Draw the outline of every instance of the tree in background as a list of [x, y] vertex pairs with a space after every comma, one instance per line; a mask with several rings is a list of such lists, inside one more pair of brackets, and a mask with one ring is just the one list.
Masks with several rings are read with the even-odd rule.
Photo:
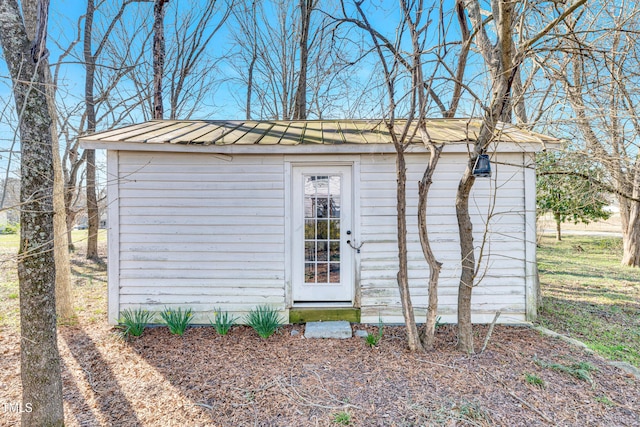
[[355, 88], [355, 84], [361, 83], [349, 72], [360, 57], [362, 49], [359, 38], [349, 39], [350, 31], [334, 26], [334, 19], [329, 16], [334, 10], [328, 9], [333, 2], [321, 2], [317, 0], [293, 0], [267, 1], [243, 0], [234, 10], [231, 34], [234, 44], [230, 61], [238, 76], [232, 81], [239, 82], [247, 89], [242, 98], [237, 98], [239, 104], [244, 106], [246, 119], [271, 119], [294, 120], [311, 118], [320, 119], [328, 115], [353, 117], [353, 112], [343, 113], [359, 102], [365, 92], [370, 91], [370, 87]]
[[296, 87], [293, 116], [293, 120], [306, 120], [307, 116], [307, 82], [309, 38], [311, 23], [311, 15], [318, 6], [319, 0], [299, 0], [300, 18], [299, 55], [298, 81]]
[[154, 17], [153, 30], [153, 119], [163, 119], [164, 113], [162, 86], [164, 75], [164, 66], [166, 49], [165, 45], [164, 30], [165, 5], [169, 0], [155, 0], [153, 13]]
[[563, 23], [560, 43], [556, 49], [547, 51], [545, 57], [545, 76], [559, 92], [556, 105], [548, 108], [547, 122], [557, 123], [560, 132], [570, 135], [584, 157], [598, 163], [606, 173], [603, 186], [619, 200], [623, 241], [623, 255], [621, 264], [640, 268], [640, 110], [640, 82], [638, 71], [640, 67], [640, 46], [637, 42], [637, 30], [640, 25], [640, 6], [636, 3], [622, 3], [607, 0], [591, 4], [589, 10], [575, 16], [568, 17]]
[[168, 3], [168, 0], [155, 0], [153, 4], [153, 118], [162, 120], [164, 113], [164, 106], [162, 102], [162, 81], [164, 77], [165, 45], [164, 38], [164, 18], [165, 10], [164, 6]]
[[[94, 150], [82, 150], [79, 146], [78, 136], [101, 129], [153, 118], [153, 76], [151, 46], [153, 31], [153, 15], [149, 13], [149, 5], [155, 1], [123, 0], [119, 2], [87, 2], [87, 12], [78, 18], [76, 36], [65, 45], [61, 44], [63, 38], [54, 40], [62, 53], [53, 66], [53, 82], [50, 86], [56, 89], [57, 120], [62, 151], [62, 166], [64, 178], [64, 194], [69, 248], [74, 249], [71, 233], [78, 214], [88, 205], [91, 209], [88, 248], [90, 257], [97, 256], [97, 228], [99, 224], [100, 198], [96, 180], [96, 163]], [[187, 9], [174, 7], [172, 2], [165, 2], [164, 10], [171, 13], [171, 29], [177, 28], [169, 33], [163, 86], [168, 104], [166, 110], [170, 118], [189, 117], [196, 111], [211, 108], [203, 100], [214, 93], [213, 88], [219, 76], [214, 70], [214, 61], [208, 51], [213, 35], [218, 31], [230, 12], [225, 8], [220, 20], [213, 19], [220, 8], [215, 2], [198, 3]], [[80, 64], [85, 68], [86, 76], [83, 94], [69, 92], [66, 87], [65, 73], [69, 64]], [[83, 182], [88, 178], [88, 188], [83, 188]], [[231, 0], [223, 5], [232, 5]]]
[[598, 182], [602, 181], [602, 171], [595, 167], [590, 167], [588, 162], [583, 159], [570, 157], [561, 152], [547, 152], [537, 157], [537, 200], [538, 216], [548, 212], [552, 213], [556, 224], [556, 240], [561, 241], [561, 224], [565, 222], [582, 223], [588, 224], [590, 222], [609, 218], [611, 213], [603, 208], [609, 204]]
[[[121, 18], [128, 4], [133, 2], [130, 0], [124, 1], [115, 15], [110, 22], [107, 29], [99, 41], [94, 51], [93, 45], [94, 31], [94, 19], [96, 11], [95, 0], [87, 0], [83, 40], [83, 57], [85, 69], [85, 106], [86, 132], [91, 133], [96, 131], [97, 118], [95, 88], [96, 81], [95, 76], [99, 58], [106, 46], [110, 36], [116, 25], [120, 23]], [[85, 149], [84, 154], [86, 165], [86, 195], [88, 230], [87, 250], [86, 258], [98, 260], [98, 244], [99, 212], [96, 188], [96, 166], [95, 149]]]
[[[85, 19], [83, 45], [84, 61], [86, 73], [85, 76], [85, 113], [87, 124], [87, 132], [91, 133], [96, 131], [96, 116], [94, 95], [96, 60], [100, 52], [94, 52], [92, 47], [93, 29], [93, 21], [95, 13], [95, 0], [87, 0], [87, 7]], [[86, 194], [88, 233], [86, 257], [90, 259], [98, 260], [98, 252], [97, 239], [99, 223], [99, 215], [95, 185], [96, 177], [95, 150], [91, 149], [85, 150], [86, 170]]]
[[52, 148], [53, 126], [46, 95], [46, 77], [42, 60], [47, 54], [46, 42], [48, 15], [48, 1], [40, 0], [36, 8], [30, 10], [37, 10], [36, 27], [33, 39], [29, 39], [19, 7], [16, 0], [0, 0], [0, 44], [13, 81], [13, 91], [19, 124], [21, 148], [21, 182], [20, 247], [18, 257], [18, 272], [20, 292], [21, 358], [21, 370], [23, 405], [22, 426], [62, 426], [64, 422], [62, 393], [61, 367], [57, 343], [53, 208], [54, 169]]
[[[77, 216], [85, 207], [86, 202], [93, 210], [88, 217], [93, 228], [89, 234], [91, 238], [87, 243], [91, 259], [97, 257], [97, 228], [99, 224], [99, 197], [96, 187], [95, 150], [82, 150], [79, 146], [78, 136], [94, 131], [99, 127], [116, 126], [121, 123], [134, 121], [133, 114], [140, 105], [139, 97], [127, 92], [128, 76], [132, 74], [133, 65], [143, 62], [142, 54], [138, 50], [141, 29], [145, 25], [139, 25], [138, 17], [134, 14], [126, 17], [135, 31], [127, 33], [129, 40], [121, 41], [124, 15], [128, 6], [136, 2], [132, 0], [126, 0], [117, 5], [104, 2], [96, 2], [87, 0], [87, 13], [78, 18], [76, 35], [67, 45], [60, 45], [62, 38], [56, 41], [61, 54], [53, 67], [53, 86], [56, 90], [57, 121], [59, 132], [58, 136], [62, 150], [62, 167], [64, 178], [64, 198], [69, 249], [75, 248], [70, 235]], [[86, 72], [83, 93], [70, 93], [66, 88], [65, 72], [69, 64], [81, 63]], [[89, 176], [89, 197], [86, 187], [83, 195], [82, 181]]]
[[181, 12], [178, 8], [174, 9], [174, 22], [179, 23], [169, 42], [167, 61], [167, 72], [169, 92], [169, 119], [190, 118], [202, 105], [208, 97], [215, 100], [216, 88], [223, 80], [217, 72], [218, 62], [227, 55], [220, 47], [213, 48], [218, 34], [228, 19], [235, 7], [235, 0], [210, 0], [203, 3], [199, 9], [192, 5], [186, 14]]
[[[181, 7], [179, 2], [154, 0], [155, 12], [163, 14], [164, 25], [159, 27], [160, 17], [149, 22], [144, 21], [145, 9], [139, 8], [137, 16], [143, 18], [136, 27], [121, 28], [117, 38], [120, 42], [120, 46], [114, 46], [106, 59], [116, 68], [118, 63], [125, 65], [130, 71], [127, 75], [130, 88], [121, 90], [129, 95], [122, 97], [129, 100], [128, 105], [143, 105], [142, 109], [136, 110], [136, 121], [158, 118], [154, 112], [159, 105], [159, 99], [163, 99], [162, 116], [172, 120], [191, 118], [197, 114], [204, 118], [212, 114], [215, 107], [217, 88], [223, 81], [219, 68], [219, 63], [226, 55], [219, 46], [223, 45], [217, 36], [235, 7], [235, 0], [221, 0], [189, 3], [189, 7]], [[164, 42], [163, 54], [159, 44], [153, 41], [156, 34], [155, 28], [162, 29]], [[127, 45], [131, 39], [136, 40], [137, 53], [132, 55]], [[160, 78], [159, 57], [162, 56], [162, 78]]]

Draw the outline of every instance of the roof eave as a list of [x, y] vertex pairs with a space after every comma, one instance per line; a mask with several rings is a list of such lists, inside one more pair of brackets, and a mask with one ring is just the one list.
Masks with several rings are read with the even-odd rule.
[[[243, 145], [232, 144], [224, 145], [181, 144], [161, 143], [128, 142], [101, 140], [92, 140], [88, 141], [80, 138], [80, 146], [86, 149], [104, 149], [110, 151], [140, 151], [225, 154], [362, 154], [395, 154], [395, 148], [391, 143], [346, 144], [313, 144], [307, 143], [292, 145], [263, 145], [259, 144]], [[546, 149], [559, 147], [559, 141], [552, 140], [541, 143], [526, 142], [518, 143], [507, 141], [503, 142], [497, 141], [491, 144], [490, 152], [538, 152]], [[469, 149], [469, 141], [454, 141], [445, 143], [443, 151], [449, 153], [467, 153]], [[409, 146], [405, 152], [420, 153], [429, 151], [423, 144], [416, 143]]]

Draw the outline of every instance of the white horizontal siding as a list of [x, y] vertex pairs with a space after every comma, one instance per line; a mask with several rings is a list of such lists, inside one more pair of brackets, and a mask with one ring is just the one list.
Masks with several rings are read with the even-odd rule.
[[[200, 236], [200, 238], [207, 238], [201, 236], [228, 235], [236, 235], [238, 231], [233, 227], [229, 227], [229, 224], [223, 223], [214, 225], [208, 224], [190, 224], [189, 227], [180, 229], [169, 227], [159, 227], [159, 224], [132, 224], [131, 223], [121, 225], [121, 232], [122, 236], [137, 235], [145, 236], [149, 234], [164, 235]], [[247, 236], [275, 234], [282, 235], [282, 225], [261, 225], [254, 229], [246, 230]]]
[[[117, 279], [120, 310], [139, 306], [154, 311], [169, 307], [190, 307], [197, 312], [196, 321], [205, 322], [213, 310], [220, 309], [241, 315], [258, 305], [269, 304], [286, 312], [285, 282], [286, 278], [285, 233], [285, 177], [283, 156], [236, 155], [231, 159], [205, 154], [119, 152], [118, 169], [118, 242]], [[488, 224], [490, 238], [486, 245], [482, 277], [473, 293], [473, 321], [490, 321], [498, 308], [503, 312], [501, 321], [516, 322], [524, 320], [525, 305], [524, 178], [521, 153], [500, 155], [501, 166], [494, 163], [494, 179], [477, 179], [470, 202], [474, 223], [474, 238], [477, 245], [481, 242], [488, 212], [493, 214]], [[361, 156], [357, 201], [360, 210], [359, 233], [362, 243], [358, 275], [363, 321], [376, 323], [380, 315], [385, 322], [401, 322], [402, 318], [396, 280], [397, 267], [395, 156], [375, 154]], [[439, 288], [440, 310], [444, 321], [455, 321], [460, 261], [458, 233], [454, 201], [458, 182], [466, 162], [464, 154], [444, 154], [441, 160], [430, 192], [428, 218], [431, 242], [437, 258], [443, 263]], [[427, 158], [425, 154], [408, 155], [407, 215], [410, 282], [417, 319], [423, 319], [427, 301], [428, 266], [422, 254], [417, 231], [417, 187]]]
[[[474, 242], [477, 248], [482, 241], [485, 227], [490, 231], [485, 247], [481, 275], [472, 298], [473, 321], [491, 321], [496, 310], [504, 312], [502, 321], [517, 322], [524, 320], [525, 306], [525, 276], [524, 177], [521, 154], [503, 154], [499, 156], [500, 165], [493, 162], [493, 177], [489, 179], [477, 179], [469, 201], [474, 227]], [[361, 237], [363, 244], [360, 255], [360, 276], [362, 321], [376, 323], [380, 315], [385, 322], [403, 322], [396, 276], [398, 267], [397, 248], [395, 156], [391, 155], [363, 156], [361, 158]], [[466, 165], [466, 154], [444, 154], [439, 163], [428, 198], [428, 221], [431, 244], [437, 258], [443, 265], [440, 277], [439, 298], [439, 311], [445, 321], [456, 321], [458, 283], [460, 272], [460, 253], [457, 221], [455, 211], [455, 196], [459, 180]], [[417, 224], [417, 183], [421, 179], [428, 156], [415, 154], [407, 156], [407, 209], [409, 277], [412, 297], [418, 321], [423, 321], [426, 308], [429, 270], [420, 246]], [[490, 211], [492, 220], [486, 222]]]
[[157, 312], [167, 307], [189, 307], [196, 313], [196, 321], [206, 323], [213, 310], [220, 309], [241, 315], [258, 305], [268, 304], [281, 310], [285, 310], [284, 271], [284, 166], [282, 156], [235, 156], [231, 159], [199, 154], [119, 152], [119, 310], [140, 307]]

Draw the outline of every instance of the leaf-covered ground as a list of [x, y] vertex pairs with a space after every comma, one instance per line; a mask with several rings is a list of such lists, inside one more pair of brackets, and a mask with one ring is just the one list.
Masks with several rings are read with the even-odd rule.
[[[335, 425], [339, 422], [365, 426], [454, 425], [519, 425], [626, 426], [640, 425], [640, 385], [638, 381], [609, 366], [598, 357], [589, 356], [556, 340], [542, 337], [530, 329], [498, 326], [484, 354], [468, 357], [453, 350], [454, 330], [447, 326], [439, 331], [438, 350], [428, 354], [411, 354], [405, 350], [403, 330], [399, 327], [385, 328], [385, 335], [377, 348], [369, 348], [361, 338], [342, 340], [307, 340], [301, 335], [291, 336], [291, 325], [265, 341], [247, 327], [235, 327], [228, 336], [220, 337], [210, 327], [189, 329], [183, 338], [170, 335], [166, 328], [152, 328], [139, 339], [127, 343], [117, 338], [106, 325], [99, 323], [61, 328], [59, 344], [63, 359], [65, 415], [68, 426], [209, 426], [244, 426], [257, 425], [280, 426]], [[0, 402], [17, 401], [20, 395], [18, 338], [14, 333], [4, 336], [1, 345]], [[1, 425], [16, 425], [18, 415], [5, 412], [0, 419]], [[486, 328], [477, 328], [478, 335], [483, 335]]]

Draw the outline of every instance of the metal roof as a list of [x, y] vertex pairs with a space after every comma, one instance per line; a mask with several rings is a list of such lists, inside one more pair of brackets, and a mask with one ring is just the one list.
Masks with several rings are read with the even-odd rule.
[[[225, 146], [230, 145], [240, 146], [257, 145], [265, 146], [272, 145], [286, 146], [299, 145], [379, 144], [391, 144], [392, 140], [384, 120], [265, 121], [153, 120], [147, 122], [128, 126], [118, 129], [101, 132], [82, 137], [81, 141], [97, 149], [100, 143], [184, 144]], [[477, 119], [428, 119], [426, 123], [426, 129], [431, 139], [437, 143], [473, 141], [479, 133], [481, 121]], [[503, 142], [542, 144], [546, 142], [559, 142], [558, 139], [526, 130], [510, 124], [500, 123], [496, 132], [495, 140]], [[396, 128], [400, 131], [405, 124], [406, 120], [396, 120]], [[421, 138], [417, 134], [412, 142], [422, 144]]]

